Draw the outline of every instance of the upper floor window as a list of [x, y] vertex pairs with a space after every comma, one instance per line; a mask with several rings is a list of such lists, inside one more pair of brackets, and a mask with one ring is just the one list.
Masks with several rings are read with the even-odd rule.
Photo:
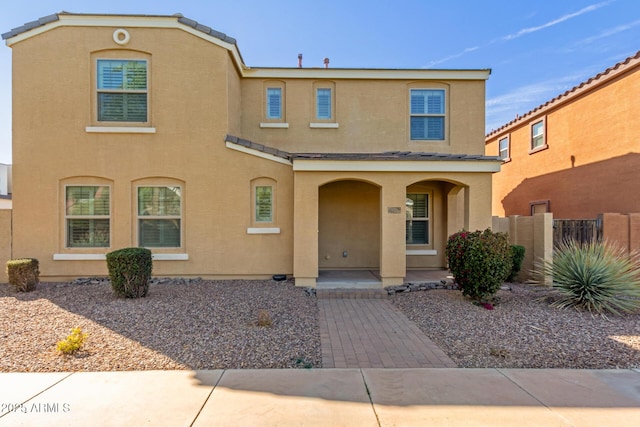
[[406, 244], [429, 244], [429, 194], [419, 193], [421, 194], [406, 194]]
[[271, 88], [267, 88], [266, 99], [266, 113], [267, 119], [282, 119], [282, 88]]
[[531, 150], [535, 150], [545, 146], [546, 145], [545, 138], [545, 120], [541, 120], [531, 125]]
[[510, 140], [509, 136], [507, 136], [499, 140], [499, 156], [501, 160], [505, 161], [510, 159]]
[[322, 120], [328, 120], [332, 118], [332, 92], [330, 88], [316, 88], [316, 118]]
[[110, 243], [110, 186], [67, 185], [65, 189], [65, 209], [66, 247], [70, 248], [83, 247], [109, 247]]
[[182, 188], [178, 186], [141, 186], [137, 188], [138, 214], [138, 225], [139, 245], [143, 247], [181, 247], [181, 212]]
[[410, 94], [410, 136], [411, 140], [444, 140], [445, 136], [445, 91], [440, 89], [411, 89]]
[[148, 122], [148, 96], [147, 73], [147, 60], [115, 60], [99, 59], [97, 63], [97, 89], [98, 121], [113, 122]]

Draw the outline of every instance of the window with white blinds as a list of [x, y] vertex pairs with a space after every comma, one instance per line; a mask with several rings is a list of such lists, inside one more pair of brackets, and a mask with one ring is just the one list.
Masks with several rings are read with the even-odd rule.
[[316, 91], [316, 119], [322, 119], [327, 120], [332, 118], [332, 113], [331, 108], [332, 104], [331, 95], [331, 88], [318, 88]]
[[111, 122], [148, 122], [148, 99], [147, 60], [97, 60], [97, 87], [98, 121]]
[[138, 203], [138, 223], [139, 247], [181, 247], [181, 213], [182, 187], [154, 186], [140, 186], [137, 191]]
[[406, 194], [406, 244], [410, 245], [421, 244], [429, 244], [429, 194]]
[[282, 119], [282, 88], [267, 88], [266, 104], [267, 118], [270, 119]]
[[110, 243], [110, 186], [84, 186], [76, 185], [74, 186], [66, 186], [65, 191], [66, 246], [70, 248], [85, 247], [109, 247]]
[[410, 140], [444, 140], [445, 132], [445, 91], [437, 89], [410, 89]]

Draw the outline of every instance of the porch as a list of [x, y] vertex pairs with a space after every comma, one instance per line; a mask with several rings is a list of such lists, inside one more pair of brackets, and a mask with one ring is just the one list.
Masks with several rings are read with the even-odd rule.
[[[324, 289], [383, 289], [383, 284], [379, 270], [320, 270], [316, 283], [317, 290]], [[439, 282], [450, 275], [449, 271], [444, 269], [423, 269], [419, 270], [407, 270], [406, 275], [403, 279], [403, 283], [418, 283]]]

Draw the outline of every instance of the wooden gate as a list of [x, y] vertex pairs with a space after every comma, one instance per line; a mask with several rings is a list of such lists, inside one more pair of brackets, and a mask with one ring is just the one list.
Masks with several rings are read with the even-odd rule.
[[573, 240], [582, 243], [588, 243], [602, 240], [602, 219], [584, 220], [555, 219], [553, 227], [553, 241], [555, 246], [567, 240]]

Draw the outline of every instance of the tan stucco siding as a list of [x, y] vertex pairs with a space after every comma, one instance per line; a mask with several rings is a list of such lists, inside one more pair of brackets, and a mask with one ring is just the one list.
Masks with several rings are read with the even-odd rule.
[[[335, 108], [333, 120], [323, 121], [315, 119], [315, 99], [314, 88], [318, 81], [310, 79], [282, 79], [278, 80], [244, 79], [242, 83], [242, 131], [246, 138], [293, 152], [366, 152], [407, 151], [470, 154], [482, 154], [484, 150], [484, 81], [464, 81], [442, 82], [438, 81], [354, 80], [329, 80], [335, 86]], [[428, 88], [445, 89], [446, 95], [445, 141], [411, 141], [409, 131], [409, 92], [411, 88]], [[284, 83], [283, 98], [284, 123], [288, 123], [289, 128], [261, 128], [260, 123], [268, 122], [265, 117], [265, 87], [271, 83], [275, 86]], [[310, 123], [323, 122], [337, 124], [339, 128], [310, 128]]]
[[[113, 28], [60, 28], [13, 45], [14, 134], [13, 139], [14, 173], [14, 212], [18, 221], [14, 230], [15, 256], [39, 258], [43, 276], [69, 276], [107, 274], [104, 261], [53, 261], [52, 254], [104, 253], [105, 249], [66, 249], [64, 224], [64, 184], [69, 182], [90, 184], [98, 176], [111, 186], [111, 243], [108, 250], [137, 245], [135, 183], [140, 182], [161, 184], [166, 181], [183, 183], [182, 230], [182, 248], [154, 249], [156, 253], [180, 253], [188, 255], [190, 261], [160, 261], [155, 263], [154, 274], [207, 275], [243, 274], [249, 276], [292, 272], [291, 206], [292, 186], [291, 168], [228, 150], [223, 143], [229, 125], [238, 129], [237, 119], [228, 119], [229, 111], [237, 113], [240, 93], [237, 76], [224, 77], [232, 67], [226, 50], [180, 31], [130, 28], [131, 40], [125, 52], [144, 51], [149, 59], [149, 124], [157, 130], [152, 134], [120, 133], [88, 133], [85, 127], [94, 125], [92, 100], [94, 86], [93, 61], [106, 53], [118, 58], [120, 49], [112, 40]], [[257, 176], [270, 177], [278, 183], [277, 209], [280, 235], [247, 235], [251, 214], [250, 181]]]
[[378, 269], [380, 261], [379, 257], [380, 239], [380, 191], [379, 187], [359, 181], [341, 181], [326, 184], [319, 188], [319, 268], [332, 269], [355, 268]]
[[12, 258], [12, 238], [11, 234], [12, 226], [12, 209], [0, 209], [0, 261], [1, 265], [0, 274], [0, 283], [8, 281], [6, 270], [6, 262]]
[[[369, 191], [368, 204], [373, 209], [374, 194], [379, 187], [380, 196], [379, 213], [380, 233], [372, 233], [356, 244], [355, 248], [374, 247], [379, 244], [379, 264], [382, 278], [403, 278], [406, 268], [441, 268], [445, 266], [444, 247], [451, 226], [456, 231], [463, 228], [473, 230], [491, 227], [491, 175], [487, 173], [418, 173], [414, 172], [400, 173], [368, 172], [307, 172], [297, 171], [294, 180], [295, 195], [294, 243], [296, 258], [294, 262], [294, 273], [296, 277], [315, 278], [319, 267], [327, 264], [337, 252], [339, 257], [344, 249], [339, 248], [339, 242], [344, 242], [344, 230], [333, 227], [324, 235], [318, 236], [324, 231], [317, 226], [324, 223], [320, 215], [325, 215], [326, 206], [319, 205], [323, 202], [331, 206], [337, 203], [338, 195], [331, 199], [326, 193], [348, 188], [354, 191], [361, 186]], [[432, 191], [434, 204], [432, 217], [433, 241], [429, 247], [415, 249], [435, 249], [438, 253], [431, 255], [407, 256], [407, 247], [405, 238], [406, 222], [406, 195], [408, 190]], [[449, 225], [449, 221], [456, 222], [457, 215], [449, 215], [449, 191], [457, 187], [465, 188], [462, 192], [465, 196], [466, 223]], [[363, 269], [363, 265], [350, 264], [347, 259], [343, 267]], [[319, 251], [319, 241], [331, 242], [322, 244]], [[371, 213], [369, 219], [374, 218], [377, 214]], [[326, 260], [326, 254], [331, 255], [330, 260]], [[364, 184], [352, 184], [357, 180]]]
[[[150, 224], [138, 211], [138, 187], [171, 187], [171, 197], [180, 196], [179, 214], [172, 213], [171, 226], [180, 225], [179, 247], [152, 248], [154, 254], [172, 260], [155, 260], [154, 275], [263, 278], [276, 274], [296, 274], [296, 284], [314, 284], [319, 268], [379, 268], [385, 286], [399, 283], [409, 267], [443, 267], [443, 244], [452, 228], [484, 228], [490, 224], [490, 171], [481, 160], [441, 162], [384, 160], [371, 169], [306, 171], [296, 170], [296, 160], [265, 154], [259, 144], [294, 153], [323, 152], [327, 153], [404, 151], [455, 154], [483, 154], [485, 73], [404, 71], [398, 70], [304, 70], [252, 69], [243, 65], [236, 47], [196, 29], [166, 27], [181, 26], [168, 16], [155, 22], [153, 17], [114, 18], [96, 17], [86, 20], [86, 26], [68, 26], [63, 22], [12, 37], [13, 73], [13, 257], [39, 258], [43, 279], [52, 280], [106, 274], [105, 252], [139, 244], [139, 227]], [[98, 121], [97, 59], [133, 59], [147, 61], [148, 121], [136, 123]], [[109, 191], [109, 247], [68, 247], [66, 186], [108, 187]], [[443, 141], [410, 141], [410, 89], [443, 89], [445, 93], [445, 136]], [[430, 192], [432, 206], [431, 241], [418, 253], [406, 255], [406, 191], [410, 187]], [[283, 89], [284, 115], [276, 127], [267, 127], [265, 91], [272, 81], [261, 77], [283, 72], [272, 80]], [[327, 87], [332, 89], [331, 119], [315, 120], [315, 89]], [[273, 213], [257, 219], [257, 191], [272, 186]], [[256, 142], [251, 148], [226, 140], [228, 134]], [[124, 25], [131, 39], [121, 44], [113, 34]], [[82, 239], [87, 235], [104, 239], [104, 233], [78, 229]], [[65, 17], [70, 24], [85, 24], [82, 17]]]

